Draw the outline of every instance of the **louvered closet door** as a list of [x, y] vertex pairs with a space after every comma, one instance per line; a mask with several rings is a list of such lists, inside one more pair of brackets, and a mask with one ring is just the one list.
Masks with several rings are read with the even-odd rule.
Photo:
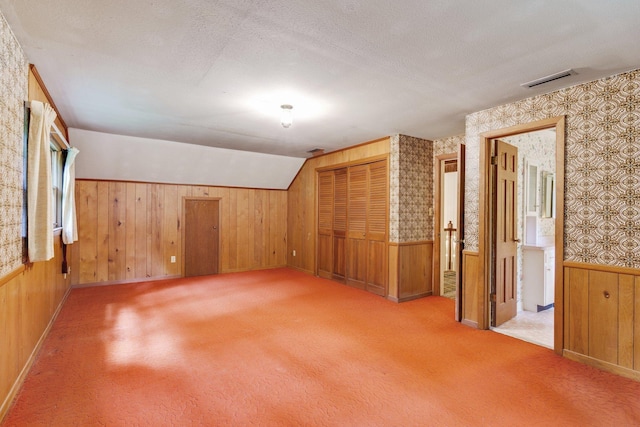
[[366, 239], [368, 259], [366, 289], [371, 292], [385, 297], [387, 293], [387, 279], [388, 275], [387, 268], [387, 215], [388, 209], [387, 174], [387, 161], [379, 161], [369, 165], [368, 186], [367, 225]]
[[348, 173], [348, 209], [346, 257], [347, 261], [347, 284], [358, 288], [365, 289], [367, 278], [367, 243], [366, 239], [367, 227], [368, 183], [369, 165], [362, 165], [350, 167]]
[[334, 174], [332, 170], [318, 173], [318, 257], [317, 272], [318, 276], [325, 278], [331, 278], [333, 267], [333, 232]]
[[347, 178], [347, 169], [344, 168], [333, 171], [334, 176], [333, 199], [333, 231], [332, 235], [333, 243], [333, 268], [332, 273], [333, 279], [344, 283], [346, 279], [346, 241], [347, 219], [347, 189], [348, 185]]

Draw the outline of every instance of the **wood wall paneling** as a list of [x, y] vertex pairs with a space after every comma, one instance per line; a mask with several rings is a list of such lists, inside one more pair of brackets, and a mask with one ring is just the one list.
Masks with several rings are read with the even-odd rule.
[[567, 281], [565, 284], [568, 290], [568, 300], [567, 313], [568, 317], [567, 328], [567, 348], [572, 351], [588, 355], [589, 353], [589, 314], [588, 310], [589, 298], [588, 290], [589, 274], [587, 270], [571, 268], [567, 272]]
[[588, 294], [588, 308], [589, 318], [588, 322], [589, 338], [589, 356], [611, 363], [617, 363], [618, 342], [618, 334], [611, 331], [618, 331], [618, 300], [619, 296], [618, 287], [618, 275], [614, 273], [610, 273], [595, 271], [589, 271]]
[[[0, 280], [0, 420], [4, 416], [20, 386], [40, 346], [65, 299], [69, 289], [72, 276], [80, 277], [81, 271], [71, 264], [71, 275], [63, 276], [61, 272], [62, 252], [60, 232], [54, 235], [54, 257], [46, 262], [38, 262], [20, 268], [15, 272]], [[31, 65], [28, 81], [28, 101], [38, 100], [54, 105], [35, 68]], [[59, 114], [55, 121], [59, 129], [66, 134], [66, 125]], [[72, 254], [76, 249], [72, 246], [68, 250], [68, 255]]]
[[28, 370], [59, 309], [62, 305], [70, 287], [70, 278], [62, 275], [61, 270], [62, 250], [60, 233], [54, 237], [54, 258], [50, 261], [33, 263], [0, 286], [0, 335], [2, 342], [2, 349], [0, 353], [0, 420], [6, 413]]
[[634, 277], [630, 275], [619, 275], [619, 302], [618, 321], [619, 325], [618, 346], [617, 352], [619, 365], [628, 368], [633, 369], [634, 365], [633, 356], [634, 358], [634, 300], [635, 296], [634, 287]]
[[[133, 183], [110, 181], [78, 180], [77, 184], [79, 241], [75, 243], [71, 258], [72, 270], [78, 267], [79, 275], [73, 280], [73, 285], [86, 285], [99, 283], [114, 283], [180, 276], [182, 272], [183, 260], [182, 226], [184, 197], [203, 197], [220, 198], [220, 272], [226, 272], [286, 266], [287, 222], [287, 192], [279, 190], [265, 190], [149, 183]], [[176, 256], [176, 263], [171, 262], [171, 256]]]
[[621, 268], [571, 262], [565, 264], [564, 273], [565, 289], [564, 308], [568, 318], [564, 326], [566, 349], [564, 353], [567, 357], [631, 378], [640, 379], [640, 304], [638, 300], [640, 289], [640, 273], [637, 269]]
[[634, 344], [634, 349], [633, 366], [635, 370], [640, 372], [640, 275], [635, 277], [634, 292], [635, 297], [634, 300], [634, 336], [633, 340]]
[[464, 324], [477, 327], [478, 325], [478, 287], [479, 275], [481, 274], [479, 253], [465, 250], [462, 253], [462, 276], [462, 310], [461, 317]]
[[[432, 271], [433, 263], [433, 241], [402, 243], [393, 245], [397, 250], [397, 254], [394, 281], [396, 282], [397, 290], [397, 301], [400, 302], [431, 295], [433, 292]], [[390, 271], [395, 270], [390, 265]], [[392, 252], [396, 252], [394, 248]]]

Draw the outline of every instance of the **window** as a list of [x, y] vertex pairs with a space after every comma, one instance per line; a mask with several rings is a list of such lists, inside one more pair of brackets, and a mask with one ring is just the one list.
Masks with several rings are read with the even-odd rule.
[[62, 227], [62, 192], [63, 178], [64, 154], [60, 146], [54, 138], [51, 138], [50, 148], [51, 146], [51, 161], [52, 183], [52, 217], [54, 220], [53, 229]]

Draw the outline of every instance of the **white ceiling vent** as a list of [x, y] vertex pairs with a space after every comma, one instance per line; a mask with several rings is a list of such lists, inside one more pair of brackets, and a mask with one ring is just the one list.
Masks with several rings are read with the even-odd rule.
[[521, 84], [521, 86], [527, 88], [531, 88], [548, 83], [554, 81], [573, 75], [577, 74], [573, 69], [569, 69], [560, 72], [525, 83]]

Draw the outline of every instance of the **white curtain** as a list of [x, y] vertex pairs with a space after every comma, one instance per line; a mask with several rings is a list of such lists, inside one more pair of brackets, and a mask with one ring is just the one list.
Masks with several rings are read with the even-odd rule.
[[28, 144], [27, 175], [27, 204], [28, 218], [27, 222], [28, 248], [28, 257], [31, 262], [50, 260], [54, 255], [53, 239], [52, 184], [50, 141], [51, 127], [56, 117], [56, 113], [50, 105], [35, 101], [30, 102], [31, 109]]
[[62, 210], [62, 239], [64, 244], [71, 244], [78, 240], [76, 216], [75, 193], [75, 159], [79, 151], [76, 147], [72, 147], [67, 150], [67, 155], [64, 168], [63, 177]]

